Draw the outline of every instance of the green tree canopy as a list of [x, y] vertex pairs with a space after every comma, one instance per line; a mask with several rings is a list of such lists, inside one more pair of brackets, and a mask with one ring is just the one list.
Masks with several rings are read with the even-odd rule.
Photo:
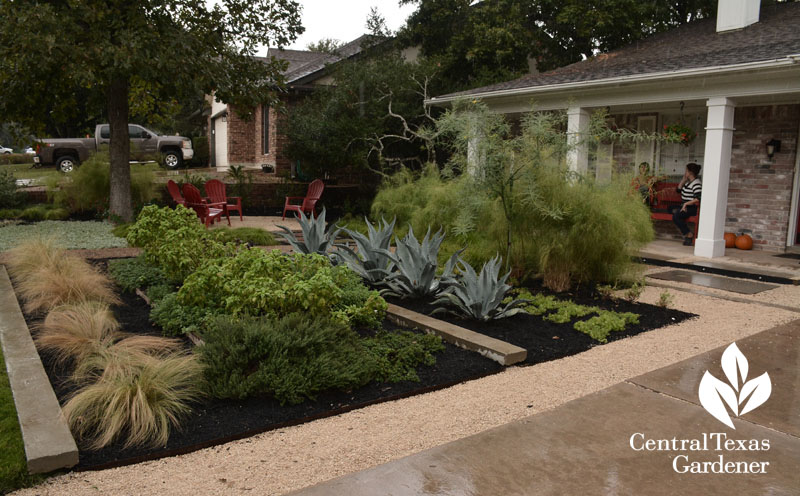
[[533, 64], [540, 72], [575, 62], [597, 53], [612, 50], [653, 33], [714, 14], [717, 2], [713, 0], [646, 1], [634, 0], [497, 0], [476, 2], [472, 0], [401, 0], [401, 4], [415, 4], [417, 8], [397, 35], [402, 46], [420, 46], [422, 55], [441, 64], [443, 76], [433, 94], [472, 88], [515, 78], [529, 72]]
[[204, 0], [8, 0], [0, 3], [0, 109], [0, 115], [36, 130], [42, 129], [50, 113], [80, 115], [79, 104], [103, 102], [111, 130], [111, 213], [127, 220], [131, 219], [129, 148], [127, 125], [129, 118], [131, 89], [142, 83], [155, 101], [179, 100], [189, 95], [216, 93], [218, 98], [241, 109], [251, 109], [261, 103], [277, 103], [275, 89], [283, 84], [281, 73], [286, 63], [275, 59], [265, 61], [253, 58], [258, 47], [268, 45], [284, 46], [294, 40], [301, 31], [298, 3], [293, 0], [222, 0], [211, 5]]

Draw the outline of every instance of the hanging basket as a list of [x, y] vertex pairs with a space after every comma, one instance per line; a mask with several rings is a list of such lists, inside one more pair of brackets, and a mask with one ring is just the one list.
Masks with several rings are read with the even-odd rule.
[[694, 141], [698, 133], [689, 127], [679, 123], [669, 125], [665, 125], [662, 133], [665, 138], [672, 142], [678, 143], [687, 146]]

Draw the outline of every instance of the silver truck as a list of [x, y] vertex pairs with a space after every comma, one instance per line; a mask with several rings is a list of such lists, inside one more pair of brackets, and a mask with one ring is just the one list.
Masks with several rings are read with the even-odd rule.
[[[34, 163], [38, 165], [54, 165], [62, 172], [69, 173], [83, 161], [98, 151], [107, 151], [110, 143], [110, 129], [108, 124], [101, 124], [96, 126], [94, 139], [88, 135], [84, 138], [44, 139], [38, 141]], [[129, 124], [130, 149], [132, 161], [149, 161], [161, 158], [162, 163], [169, 169], [175, 169], [180, 167], [184, 160], [190, 160], [194, 153], [190, 138], [178, 136], [162, 136], [139, 125]]]

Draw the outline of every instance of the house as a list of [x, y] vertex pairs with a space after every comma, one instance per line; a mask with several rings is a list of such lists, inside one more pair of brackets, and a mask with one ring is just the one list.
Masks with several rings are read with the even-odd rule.
[[589, 122], [591, 111], [606, 109], [618, 125], [653, 133], [667, 125], [681, 122], [697, 132], [697, 137], [689, 146], [648, 142], [628, 146], [600, 144], [594, 154], [586, 145], [576, 147], [567, 158], [570, 168], [602, 178], [610, 176], [613, 168], [630, 171], [640, 162], [654, 163], [657, 173], [679, 179], [687, 162], [701, 163], [703, 186], [699, 230], [694, 249], [694, 255], [711, 258], [725, 255], [723, 232], [751, 233], [756, 248], [774, 251], [800, 251], [800, 157], [797, 153], [800, 117], [800, 3], [781, 3], [762, 7], [759, 0], [719, 0], [716, 19], [699, 20], [653, 36], [620, 49], [544, 73], [526, 75], [519, 79], [428, 99], [428, 105], [448, 105], [460, 98], [480, 99], [493, 110], [513, 119], [528, 111], [533, 100], [537, 110], [567, 110], [569, 131], [576, 143]]
[[288, 62], [288, 67], [284, 74], [287, 84], [286, 90], [281, 96], [286, 112], [265, 106], [254, 109], [250, 119], [242, 119], [231, 106], [210, 96], [211, 110], [208, 125], [211, 165], [225, 171], [230, 165], [242, 165], [254, 167], [267, 166], [279, 174], [294, 173], [292, 161], [285, 151], [288, 142], [286, 135], [287, 115], [295, 105], [317, 87], [334, 83], [329, 66], [338, 62], [356, 57], [375, 42], [375, 36], [364, 35], [342, 46], [334, 54], [300, 50], [282, 50], [269, 48], [266, 59], [273, 56]]

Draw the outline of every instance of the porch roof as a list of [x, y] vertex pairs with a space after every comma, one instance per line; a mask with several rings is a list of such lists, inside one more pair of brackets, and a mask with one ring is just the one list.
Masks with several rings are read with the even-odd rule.
[[666, 32], [654, 35], [620, 49], [544, 73], [527, 75], [514, 80], [432, 98], [429, 103], [452, 100], [460, 97], [505, 94], [546, 87], [554, 89], [587, 82], [600, 83], [623, 77], [645, 76], [651, 74], [697, 70], [708, 68], [721, 71], [730, 66], [784, 59], [800, 60], [800, 2], [770, 5], [762, 8], [759, 22], [737, 31], [717, 33], [715, 18], [704, 19], [687, 24]]

